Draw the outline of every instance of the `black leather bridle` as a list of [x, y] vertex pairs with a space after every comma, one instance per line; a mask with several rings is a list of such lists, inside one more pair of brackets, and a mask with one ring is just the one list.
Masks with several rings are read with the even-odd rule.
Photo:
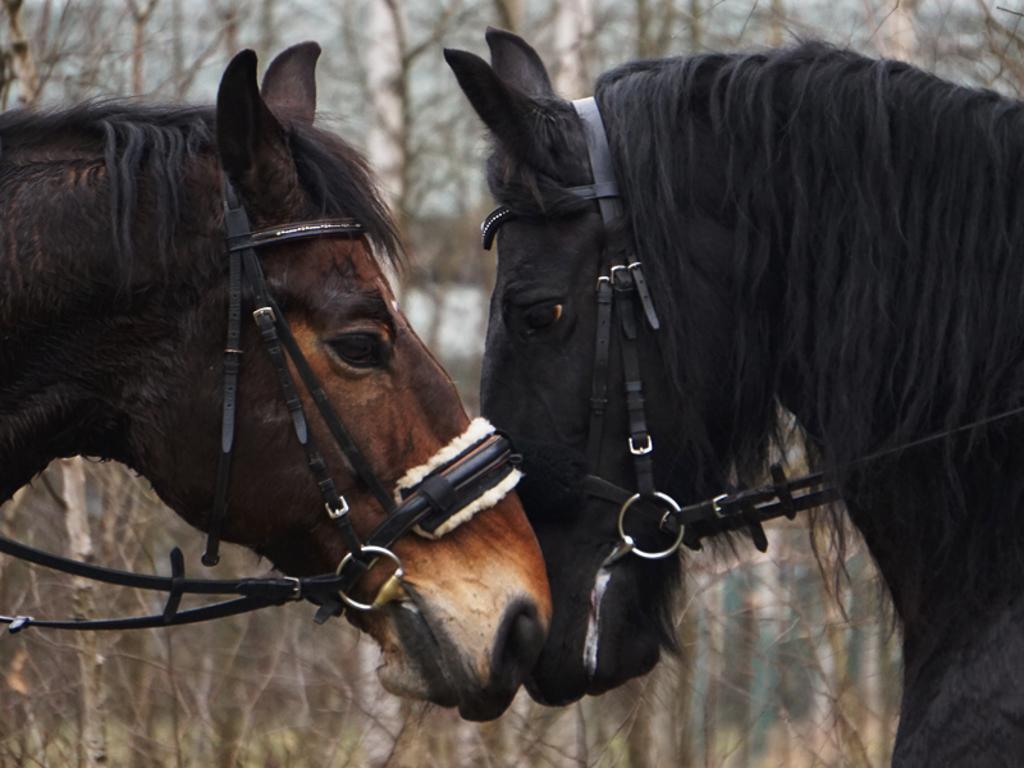
[[[678, 524], [671, 546], [659, 551], [647, 551], [639, 548], [625, 530], [626, 514], [638, 502], [652, 503], [666, 510], [663, 528], [683, 510], [671, 496], [657, 490], [654, 478], [654, 443], [648, 427], [638, 349], [639, 329], [644, 326], [655, 332], [659, 330], [660, 323], [641, 262], [631, 257], [632, 248], [608, 247], [604, 253], [596, 288], [597, 320], [587, 439], [587, 460], [592, 473], [584, 479], [582, 489], [586, 494], [611, 501], [620, 506], [618, 525], [621, 543], [605, 564], [610, 563], [629, 552], [648, 559], [661, 559], [674, 553], [686, 537], [686, 527]], [[596, 200], [607, 233], [617, 232], [623, 212], [606, 133], [596, 101], [591, 97], [571, 102], [584, 125], [593, 180], [591, 184], [565, 188], [564, 192], [586, 200]], [[616, 325], [619, 330], [618, 338], [628, 424], [626, 446], [632, 461], [637, 489], [628, 491], [600, 477], [601, 449], [608, 403], [613, 330]], [[518, 217], [510, 207], [500, 206], [487, 216], [481, 226], [483, 248], [489, 250], [501, 225]]]
[[[699, 551], [702, 539], [728, 531], [748, 530], [757, 549], [765, 552], [769, 543], [761, 523], [782, 517], [793, 519], [797, 512], [832, 503], [842, 498], [825, 473], [817, 472], [789, 479], [780, 464], [770, 465], [771, 484], [728, 492], [684, 507], [655, 487], [653, 476], [653, 446], [645, 415], [642, 378], [635, 344], [642, 325], [657, 333], [660, 324], [640, 261], [620, 256], [602, 257], [602, 272], [596, 285], [597, 320], [587, 453], [591, 473], [583, 479], [580, 490], [585, 494], [618, 505], [618, 544], [602, 565], [608, 566], [630, 553], [648, 559], [660, 559], [674, 554], [682, 544]], [[608, 397], [613, 316], [617, 315], [628, 419], [627, 450], [632, 455], [637, 489], [629, 490], [600, 477], [601, 443]], [[588, 200], [597, 200], [606, 232], [621, 231], [623, 211], [604, 125], [594, 97], [573, 101], [573, 105], [584, 126], [593, 178], [593, 184], [563, 188], [563, 192]], [[659, 551], [640, 550], [625, 528], [628, 511], [641, 500], [665, 510], [659, 527], [673, 536], [671, 545]], [[841, 468], [849, 469], [938, 442], [958, 434], [1024, 414], [1023, 405], [997, 413], [956, 428], [938, 432], [862, 457]], [[518, 217], [514, 210], [503, 204], [488, 214], [481, 225], [482, 246], [489, 251], [501, 225]], [[638, 320], [637, 303], [642, 311], [643, 322]]]
[[[297, 437], [329, 518], [339, 531], [348, 550], [335, 572], [308, 577], [269, 577], [232, 580], [186, 578], [182, 551], [176, 547], [170, 552], [170, 577], [116, 570], [64, 558], [0, 536], [0, 552], [61, 572], [110, 584], [169, 593], [163, 610], [160, 614], [116, 619], [82, 620], [50, 620], [21, 616], [0, 616], [12, 634], [31, 626], [56, 629], [120, 630], [180, 625], [204, 621], [304, 599], [320, 605], [315, 618], [319, 624], [346, 609], [369, 610], [378, 607], [401, 591], [402, 564], [390, 547], [414, 527], [429, 535], [464, 508], [509, 478], [518, 460], [506, 436], [491, 432], [436, 466], [418, 482], [400, 491], [401, 502], [395, 501], [337, 415], [267, 285], [257, 251], [266, 246], [319, 237], [362, 238], [365, 228], [353, 219], [335, 218], [295, 223], [253, 231], [240, 196], [230, 181], [224, 180], [224, 200], [229, 284], [227, 338], [224, 352], [221, 450], [203, 563], [209, 567], [218, 563], [220, 535], [228, 510], [227, 501], [236, 422], [241, 357], [243, 292], [247, 287], [253, 308], [252, 315], [275, 373]], [[385, 511], [386, 517], [363, 541], [350, 520], [348, 502], [338, 491], [325, 460], [317, 449], [287, 360], [293, 364], [327, 428], [358, 477]], [[359, 603], [348, 596], [357, 582], [382, 557], [391, 560], [397, 568], [371, 603]], [[178, 610], [183, 596], [188, 595], [232, 595], [236, 598], [188, 610]]]

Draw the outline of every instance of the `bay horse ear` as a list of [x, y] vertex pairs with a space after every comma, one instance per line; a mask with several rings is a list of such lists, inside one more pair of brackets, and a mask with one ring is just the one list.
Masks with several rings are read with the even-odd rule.
[[488, 63], [476, 55], [466, 51], [445, 49], [444, 56], [475, 111], [498, 140], [506, 149], [521, 160], [542, 168], [545, 160], [539, 147], [541, 143], [535, 135], [534, 116], [541, 110], [534, 100], [514, 86], [502, 79]]
[[547, 71], [537, 52], [524, 40], [513, 33], [488, 26], [485, 37], [490, 50], [492, 68], [501, 79], [514, 86], [526, 95], [533, 97], [554, 98], [555, 94]]
[[261, 88], [262, 97], [269, 108], [280, 117], [287, 117], [308, 125], [313, 123], [316, 107], [316, 91], [315, 68], [322, 49], [316, 42], [308, 41], [290, 47], [279, 54], [270, 64], [264, 75]]
[[294, 173], [294, 167], [287, 145], [283, 129], [260, 95], [256, 78], [257, 56], [252, 50], [243, 50], [233, 58], [224, 72], [218, 92], [216, 111], [216, 138], [222, 166], [229, 177], [246, 189], [256, 192], [281, 180], [282, 171]]

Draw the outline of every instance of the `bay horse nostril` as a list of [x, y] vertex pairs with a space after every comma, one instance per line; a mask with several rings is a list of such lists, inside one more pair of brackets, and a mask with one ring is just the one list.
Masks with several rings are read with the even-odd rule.
[[498, 631], [492, 656], [492, 670], [490, 687], [516, 687], [529, 672], [537, 660], [546, 638], [546, 631], [540, 620], [536, 605], [531, 601], [524, 600], [513, 603], [506, 611]]

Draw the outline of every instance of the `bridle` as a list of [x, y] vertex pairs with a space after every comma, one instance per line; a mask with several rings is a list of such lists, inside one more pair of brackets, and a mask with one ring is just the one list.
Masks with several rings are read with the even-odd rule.
[[[699, 551], [702, 539], [725, 532], [746, 529], [759, 551], [767, 551], [768, 542], [762, 523], [782, 517], [793, 519], [797, 512], [839, 501], [841, 495], [824, 473], [819, 472], [788, 479], [780, 463], [770, 465], [771, 484], [725, 493], [684, 507], [669, 495], [656, 489], [653, 474], [654, 447], [647, 424], [637, 342], [641, 326], [657, 333], [660, 323], [640, 261], [629, 256], [630, 246], [603, 258], [596, 288], [597, 320], [587, 439], [587, 460], [592, 473], [584, 477], [579, 488], [585, 495], [618, 505], [617, 544], [601, 567], [609, 566], [630, 553], [652, 561], [674, 555], [682, 544]], [[562, 192], [586, 200], [597, 200], [606, 234], [622, 226], [623, 211], [605, 128], [594, 97], [572, 101], [585, 131], [593, 184], [562, 188]], [[616, 315], [628, 422], [627, 450], [632, 457], [636, 489], [626, 489], [600, 476], [601, 450], [610, 376], [612, 336]], [[627, 514], [640, 501], [664, 510], [658, 527], [672, 536], [671, 543], [659, 551], [640, 549], [626, 529]], [[850, 468], [943, 440], [948, 437], [1024, 413], [1024, 405], [865, 456], [841, 468]], [[519, 217], [513, 209], [503, 204], [488, 214], [480, 226], [484, 250], [490, 249], [501, 225]]]
[[[12, 634], [31, 626], [55, 629], [121, 630], [183, 625], [252, 611], [292, 601], [308, 600], [318, 605], [316, 623], [341, 615], [346, 608], [365, 611], [378, 608], [404, 592], [402, 560], [391, 550], [397, 540], [413, 530], [428, 538], [438, 537], [468, 518], [486, 495], [491, 504], [510, 490], [520, 476], [510, 441], [480, 419], [436, 455], [416, 482], [401, 483], [393, 498], [339, 417], [296, 340], [285, 317], [268, 288], [257, 251], [268, 246], [320, 237], [359, 238], [365, 234], [362, 224], [349, 218], [330, 218], [252, 230], [247, 212], [232, 182], [224, 178], [224, 199], [228, 278], [228, 310], [226, 343], [224, 352], [221, 447], [203, 564], [211, 567], [218, 562], [221, 531], [228, 512], [228, 494], [238, 400], [238, 382], [241, 369], [243, 292], [247, 288], [254, 320], [274, 371], [296, 435], [324, 505], [324, 514], [338, 530], [348, 551], [335, 572], [306, 577], [262, 577], [233, 580], [186, 578], [183, 553], [176, 546], [169, 555], [170, 577], [118, 570], [67, 559], [0, 536], [0, 552], [51, 569], [100, 582], [168, 593], [163, 612], [154, 615], [96, 620], [51, 620], [22, 616], [0, 616]], [[316, 445], [288, 362], [289, 358], [333, 439], [357, 476], [385, 511], [385, 518], [363, 541], [352, 525], [348, 501], [339, 492], [327, 464]], [[357, 602], [348, 594], [381, 557], [394, 563], [395, 570], [370, 603]], [[187, 595], [233, 595], [234, 599], [180, 611], [182, 596]]]
[[[587, 439], [587, 460], [593, 474], [586, 476], [582, 484], [583, 493], [619, 504], [618, 529], [621, 543], [604, 563], [608, 565], [630, 552], [644, 559], [662, 559], [675, 553], [686, 537], [687, 528], [679, 524], [671, 544], [662, 550], [649, 551], [639, 548], [625, 529], [626, 515], [639, 502], [653, 504], [665, 510], [662, 528], [682, 512], [682, 507], [670, 495], [657, 490], [654, 478], [654, 443], [648, 426], [638, 348], [640, 328], [645, 326], [655, 333], [660, 329], [660, 323], [641, 262], [631, 257], [631, 248], [610, 247], [605, 250], [596, 287], [597, 317]], [[586, 200], [596, 200], [607, 234], [617, 231], [623, 212], [606, 133], [596, 101], [591, 97], [571, 102], [584, 126], [593, 180], [591, 184], [565, 188], [567, 194]], [[628, 421], [626, 445], [632, 463], [636, 486], [632, 492], [600, 477], [601, 453], [609, 395], [613, 333], [616, 326], [624, 383], [624, 396]], [[508, 206], [499, 206], [486, 217], [481, 226], [483, 248], [489, 250], [501, 225], [518, 217]]]

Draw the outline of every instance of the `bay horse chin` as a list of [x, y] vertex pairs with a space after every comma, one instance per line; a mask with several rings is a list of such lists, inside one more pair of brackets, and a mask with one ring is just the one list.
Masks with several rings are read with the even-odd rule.
[[[695, 543], [702, 531], [658, 530], [700, 500], [760, 480], [789, 427], [787, 410], [805, 437], [812, 463], [823, 469], [879, 566], [903, 629], [904, 693], [895, 765], [1011, 765], [1024, 751], [1024, 639], [1024, 480], [1020, 407], [1024, 397], [1024, 115], [1021, 104], [988, 91], [955, 86], [905, 63], [870, 58], [815, 42], [753, 54], [715, 54], [627, 64], [600, 77], [593, 98], [569, 102], [557, 96], [538, 53], [514, 34], [489, 29], [490, 64], [469, 52], [445, 51], [459, 84], [495, 139], [487, 177], [500, 207], [482, 225], [486, 245], [497, 236], [500, 256], [488, 330], [482, 394], [483, 412], [515, 438], [526, 456], [522, 497], [547, 559], [555, 608], [549, 641], [528, 686], [542, 701], [563, 702], [602, 691], [650, 669], [672, 639], [666, 621], [678, 560], [635, 557], [673, 551], [676, 541]], [[617, 497], [617, 488], [640, 493], [636, 513]]]
[[[349, 593], [313, 592], [324, 617], [341, 612], [341, 599], [376, 610], [348, 610], [349, 620], [372, 635], [383, 649], [382, 681], [394, 692], [457, 707], [466, 718], [489, 719], [503, 712], [540, 650], [551, 608], [541, 553], [512, 488], [516, 475], [494, 451], [503, 441], [484, 420], [469, 421], [451, 381], [408, 325], [383, 271], [387, 261], [401, 265], [396, 232], [363, 160], [339, 138], [314, 126], [316, 43], [305, 43], [285, 50], [270, 65], [259, 88], [253, 52], [238, 53], [223, 73], [215, 109], [103, 101], [50, 112], [15, 111], [0, 115], [0, 501], [5, 501], [55, 458], [82, 455], [120, 461], [145, 476], [168, 506], [211, 537], [206, 563], [214, 564], [220, 536], [261, 553], [291, 578], [326, 574], [323, 580], [293, 578], [296, 596], [321, 584], [351, 583]], [[486, 459], [487, 465], [468, 478], [465, 471]]]

